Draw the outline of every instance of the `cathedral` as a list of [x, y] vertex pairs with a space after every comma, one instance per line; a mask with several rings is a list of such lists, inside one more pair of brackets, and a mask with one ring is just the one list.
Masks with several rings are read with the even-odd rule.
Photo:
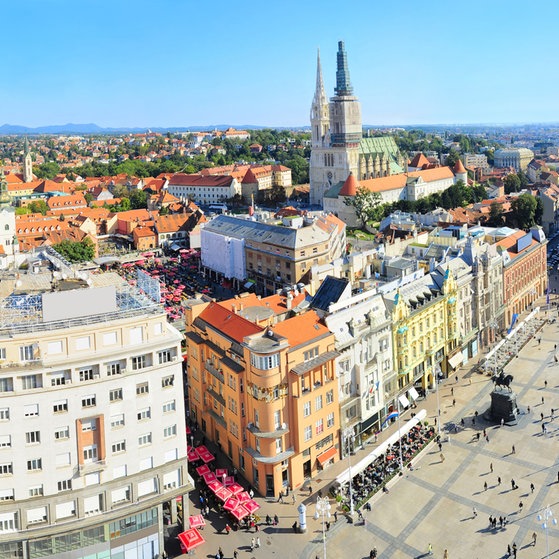
[[351, 172], [359, 180], [383, 177], [404, 172], [404, 161], [393, 139], [387, 136], [379, 137], [363, 137], [362, 128], [361, 108], [357, 97], [353, 95], [344, 43], [340, 41], [338, 46], [335, 96], [328, 101], [325, 91], [319, 54], [317, 68], [316, 89], [311, 109], [311, 152], [309, 176], [310, 182], [310, 200], [312, 204], [323, 205], [324, 194], [334, 185], [345, 182]]

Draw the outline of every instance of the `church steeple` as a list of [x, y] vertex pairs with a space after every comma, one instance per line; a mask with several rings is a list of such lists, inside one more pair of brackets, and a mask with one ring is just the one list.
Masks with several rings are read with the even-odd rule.
[[322, 73], [320, 55], [318, 50], [317, 61], [316, 87], [311, 110], [311, 137], [313, 147], [319, 147], [324, 145], [324, 139], [330, 127], [329, 110], [329, 103], [325, 91]]
[[349, 96], [353, 95], [353, 89], [350, 82], [350, 77], [347, 59], [347, 55], [345, 51], [344, 42], [339, 40], [338, 45], [337, 60], [336, 83], [335, 92], [337, 96]]
[[28, 139], [29, 138], [25, 137], [24, 144], [24, 151], [23, 174], [23, 180], [27, 183], [33, 181], [32, 163], [32, 159], [31, 155], [29, 151], [29, 146]]

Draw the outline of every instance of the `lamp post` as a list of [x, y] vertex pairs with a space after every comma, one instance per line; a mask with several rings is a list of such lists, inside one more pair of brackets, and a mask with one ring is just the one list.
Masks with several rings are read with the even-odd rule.
[[542, 523], [542, 528], [544, 529], [546, 538], [546, 559], [549, 559], [549, 544], [548, 537], [549, 521], [555, 526], [557, 525], [557, 521], [554, 517], [553, 512], [549, 505], [548, 505], [541, 514], [537, 515], [537, 520]]
[[343, 437], [347, 447], [348, 464], [349, 484], [350, 513], [350, 516], [353, 521], [354, 511], [354, 506], [352, 492], [352, 485], [351, 462], [351, 452], [355, 437], [353, 429], [349, 427], [343, 430]]
[[327, 555], [326, 548], [326, 537], [325, 522], [325, 518], [330, 518], [330, 512], [331, 506], [328, 497], [317, 497], [315, 514], [314, 517], [316, 521], [322, 515], [322, 523], [323, 545], [323, 559], [326, 559]]
[[438, 389], [439, 379], [439, 375], [441, 372], [440, 366], [436, 362], [433, 368], [436, 392], [437, 404], [437, 431], [440, 438], [441, 432], [441, 427], [440, 408], [439, 393]]
[[397, 399], [397, 407], [398, 415], [397, 413], [398, 427], [398, 434], [399, 444], [398, 442], [399, 450], [399, 462], [400, 472], [404, 471], [403, 470], [402, 446], [401, 427], [401, 419], [400, 402], [399, 397], [401, 396], [397, 396], [396, 401]]

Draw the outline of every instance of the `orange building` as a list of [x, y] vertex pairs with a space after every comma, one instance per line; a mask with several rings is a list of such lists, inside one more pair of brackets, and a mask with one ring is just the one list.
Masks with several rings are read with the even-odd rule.
[[190, 302], [186, 308], [186, 338], [188, 357], [188, 379], [190, 412], [208, 438], [219, 445], [247, 480], [262, 494], [276, 497], [287, 488], [297, 488], [338, 457], [339, 407], [334, 363], [337, 353], [334, 349], [334, 337], [322, 323], [314, 310], [292, 316], [291, 307], [298, 304], [301, 294], [293, 298], [274, 295], [263, 300], [254, 296], [218, 303]]

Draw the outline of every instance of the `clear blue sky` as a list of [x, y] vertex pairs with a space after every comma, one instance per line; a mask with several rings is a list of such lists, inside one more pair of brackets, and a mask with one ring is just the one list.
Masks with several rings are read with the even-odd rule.
[[0, 89], [0, 122], [30, 126], [91, 122], [103, 126], [177, 127], [218, 124], [281, 126], [308, 125], [310, 105], [314, 91], [317, 47], [321, 52], [327, 95], [333, 96], [337, 40], [345, 40], [352, 83], [361, 103], [364, 124], [559, 122], [559, 108], [556, 25], [559, 21], [559, 1], [546, 0], [530, 4], [519, 0], [452, 1], [310, 0], [263, 2], [220, 0], [6, 0], [2, 8], [3, 83]]

